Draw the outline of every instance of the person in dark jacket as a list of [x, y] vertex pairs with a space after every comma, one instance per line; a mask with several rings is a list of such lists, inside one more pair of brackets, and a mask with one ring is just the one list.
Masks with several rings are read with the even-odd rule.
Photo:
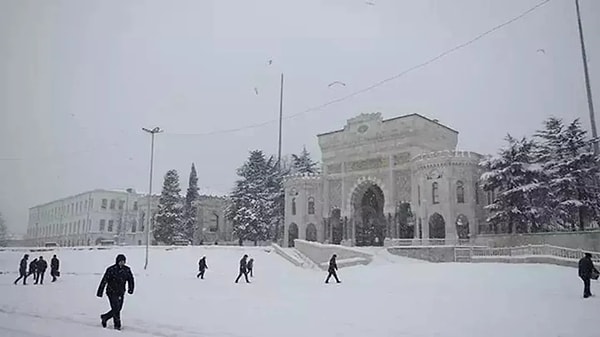
[[53, 277], [52, 282], [55, 282], [60, 275], [59, 268], [59, 261], [55, 254], [51, 260], [51, 265], [50, 263], [51, 269], [51, 276]]
[[583, 297], [586, 298], [592, 296], [590, 288], [590, 282], [593, 273], [598, 273], [598, 271], [593, 264], [592, 257], [591, 253], [585, 253], [585, 256], [579, 260], [578, 267], [578, 271], [579, 277], [583, 280], [584, 286], [584, 292]]
[[329, 281], [332, 275], [334, 277], [337, 283], [341, 283], [341, 281], [339, 280], [336, 272], [338, 268], [337, 265], [336, 261], [337, 255], [335, 254], [333, 254], [329, 262], [328, 273], [329, 273], [325, 281], [325, 283], [329, 283]]
[[43, 283], [45, 272], [48, 266], [46, 259], [45, 261], [41, 255], [37, 262], [37, 275], [36, 280], [34, 284], [39, 284], [43, 285]]
[[199, 277], [203, 280], [206, 269], [208, 269], [205, 256], [203, 256], [199, 261], [199, 274], [198, 272], [197, 278], [199, 278]]
[[247, 260], [248, 256], [246, 253], [240, 261], [239, 272], [239, 274], [237, 278], [236, 277], [235, 283], [239, 283], [238, 282], [242, 275], [244, 275], [247, 284], [251, 282], [248, 279]]
[[248, 273], [250, 277], [253, 277], [253, 268], [254, 260], [255, 259], [251, 258], [248, 260], [247, 267]]
[[29, 269], [28, 276], [33, 274], [34, 275], [34, 279], [37, 283], [37, 258], [36, 258], [30, 262], [29, 265]]
[[26, 279], [28, 275], [27, 272], [27, 263], [29, 255], [24, 253], [24, 257], [21, 259], [19, 269], [19, 275], [20, 275], [14, 282], [15, 286], [17, 284], [19, 280], [23, 279], [23, 285], [26, 285]]
[[120, 330], [121, 328], [121, 318], [120, 314], [123, 304], [125, 292], [125, 286], [127, 282], [128, 293], [133, 295], [134, 287], [134, 277], [129, 267], [125, 265], [126, 259], [125, 255], [119, 254], [116, 258], [116, 263], [106, 269], [97, 291], [97, 297], [102, 297], [105, 287], [106, 289], [106, 294], [109, 300], [111, 310], [106, 313], [101, 315], [101, 323], [103, 327], [106, 327], [108, 320], [113, 319], [115, 329]]

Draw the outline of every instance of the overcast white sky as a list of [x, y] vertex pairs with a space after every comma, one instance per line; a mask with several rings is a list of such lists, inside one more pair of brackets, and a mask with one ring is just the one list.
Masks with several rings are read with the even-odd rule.
[[[293, 114], [364, 87], [416, 65], [523, 12], [542, 0], [371, 0], [377, 5], [369, 6], [362, 0], [256, 0], [168, 1], [0, 0], [0, 209], [12, 231], [23, 233], [26, 227], [29, 206], [96, 188], [147, 190], [149, 151], [149, 137], [140, 128], [159, 126], [167, 131], [157, 137], [155, 191], [159, 191], [165, 171], [172, 168], [179, 170], [185, 190], [191, 162], [195, 162], [203, 190], [227, 193], [233, 185], [236, 171], [253, 148], [277, 153], [277, 123], [233, 133], [193, 136], [180, 134], [205, 133], [244, 126], [277, 119], [279, 72], [285, 72], [285, 115]], [[587, 129], [589, 124], [573, 0], [553, 0], [523, 19], [431, 65], [350, 100], [284, 122], [284, 153], [298, 152], [304, 144], [319, 159], [316, 134], [343, 127], [347, 118], [366, 112], [381, 112], [385, 118], [416, 112], [435, 119], [460, 131], [459, 149], [495, 154], [506, 132], [519, 136], [534, 132], [546, 116], [555, 115], [569, 119], [581, 117]], [[600, 0], [581, 0], [595, 103], [600, 108]], [[327, 83], [342, 80], [348, 86], [328, 88]]]

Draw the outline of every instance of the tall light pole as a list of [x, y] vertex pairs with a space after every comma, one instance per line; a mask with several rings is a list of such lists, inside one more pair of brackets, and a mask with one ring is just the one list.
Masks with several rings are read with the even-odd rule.
[[284, 76], [282, 72], [281, 74], [280, 90], [279, 111], [279, 123], [278, 144], [278, 168], [280, 168], [281, 161], [282, 143], [282, 128], [283, 106], [283, 92]]
[[163, 131], [158, 127], [156, 127], [151, 130], [146, 128], [141, 129], [146, 132], [151, 134], [151, 144], [150, 167], [149, 186], [148, 199], [147, 216], [146, 214], [147, 220], [147, 224], [145, 229], [146, 239], [145, 259], [144, 270], [146, 270], [148, 265], [149, 246], [150, 236], [151, 213], [152, 193], [153, 164], [154, 150], [154, 135]]
[[594, 147], [594, 152], [596, 155], [600, 154], [598, 140], [594, 111], [589, 73], [588, 69], [587, 58], [584, 40], [583, 31], [580, 12], [579, 0], [575, 0], [577, 17], [582, 56], [585, 82], [587, 95], [588, 107], [590, 117], [592, 136], [594, 139], [593, 145]]

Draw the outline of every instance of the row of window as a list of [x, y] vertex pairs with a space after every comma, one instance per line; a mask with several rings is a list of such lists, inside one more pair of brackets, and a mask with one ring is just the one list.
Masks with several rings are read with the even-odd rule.
[[[122, 230], [122, 224], [121, 222], [117, 222], [116, 228], [115, 225], [115, 221], [113, 220], [99, 219], [98, 230], [101, 232], [107, 231], [105, 232], [114, 232], [112, 231], [121, 232]], [[137, 222], [134, 218], [132, 222], [131, 220], [131, 226], [130, 230], [133, 234], [134, 233], [138, 231], [138, 227]], [[142, 222], [139, 227], [139, 231], [142, 232], [145, 230], [143, 222]], [[125, 228], [125, 231], [129, 231], [129, 229]]]
[[[54, 219], [65, 216], [71, 216], [80, 214], [89, 210], [93, 209], [93, 199], [89, 199], [61, 206], [54, 207], [54, 208], [42, 211], [40, 215], [42, 219]], [[124, 210], [126, 201], [122, 200], [111, 199], [110, 201], [107, 199], [101, 199], [101, 209], [106, 210], [106, 209], [115, 210]], [[137, 212], [138, 208], [138, 202], [135, 200], [132, 204], [132, 210]]]
[[45, 226], [39, 227], [36, 223], [36, 226], [27, 230], [27, 234], [31, 237], [46, 237], [63, 235], [72, 234], [77, 234], [86, 232], [91, 229], [91, 220], [87, 219], [87, 227], [86, 224], [86, 220], [85, 219], [66, 223], [60, 223], [50, 224]]
[[[309, 197], [308, 199], [307, 208], [308, 214], [311, 215], [315, 214], [315, 202], [313, 197]], [[291, 211], [292, 215], [296, 215], [297, 211], [296, 202], [296, 198], [292, 198], [291, 205]]]
[[[465, 203], [465, 187], [463, 181], [457, 181], [455, 189], [456, 193], [456, 202], [460, 204]], [[439, 204], [439, 184], [436, 182], [432, 182], [432, 204]], [[477, 205], [480, 203], [480, 199], [479, 192], [480, 188], [478, 183], [474, 183], [474, 192], [475, 202]], [[487, 194], [487, 205], [492, 204], [495, 198], [495, 194], [494, 191], [488, 191]], [[418, 203], [420, 207], [421, 201], [421, 193], [420, 186], [418, 186]]]

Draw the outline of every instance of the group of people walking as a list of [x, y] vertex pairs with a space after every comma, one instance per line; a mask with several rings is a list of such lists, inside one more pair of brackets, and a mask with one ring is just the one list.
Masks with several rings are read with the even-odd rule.
[[[34, 278], [34, 284], [38, 284], [43, 285], [45, 273], [48, 267], [47, 261], [41, 255], [39, 258], [35, 258], [30, 262], [28, 264], [29, 255], [25, 254], [23, 258], [21, 259], [19, 269], [19, 276], [14, 282], [15, 286], [22, 278], [23, 282], [23, 285], [27, 285], [26, 280], [32, 274]], [[51, 271], [50, 273], [53, 278], [51, 282], [55, 282], [60, 275], [59, 266], [60, 262], [54, 254], [50, 264]], [[29, 270], [26, 268], [29, 267]]]

